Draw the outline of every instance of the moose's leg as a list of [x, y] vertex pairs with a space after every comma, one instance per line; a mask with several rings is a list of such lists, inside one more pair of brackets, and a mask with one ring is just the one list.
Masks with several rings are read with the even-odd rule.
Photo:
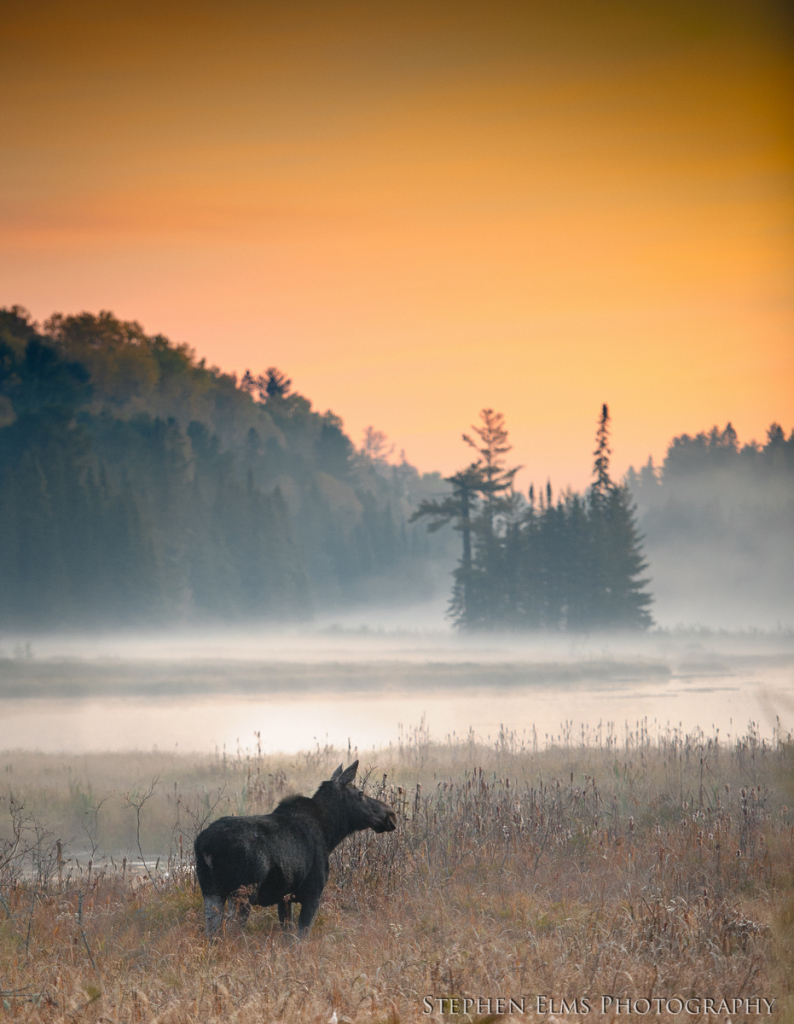
[[292, 911], [292, 899], [290, 894], [279, 900], [277, 908], [279, 921], [285, 931], [291, 923]]
[[204, 901], [205, 923], [206, 933], [207, 937], [212, 939], [217, 933], [222, 923], [225, 901], [217, 896], [205, 896]]
[[307, 895], [301, 901], [301, 910], [298, 922], [298, 933], [301, 938], [306, 936], [316, 915], [319, 906], [321, 893]]

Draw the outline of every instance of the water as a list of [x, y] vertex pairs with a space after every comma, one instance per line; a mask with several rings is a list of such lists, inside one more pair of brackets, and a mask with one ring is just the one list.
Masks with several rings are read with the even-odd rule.
[[420, 728], [434, 739], [463, 738], [472, 730], [478, 739], [495, 743], [502, 729], [527, 745], [605, 739], [609, 730], [620, 742], [643, 721], [652, 736], [669, 728], [720, 734], [723, 739], [744, 733], [752, 721], [769, 737], [779, 720], [784, 732], [794, 729], [794, 652], [791, 637], [642, 637], [598, 639], [489, 637], [462, 639], [445, 632], [389, 632], [330, 628], [311, 632], [187, 634], [135, 637], [15, 639], [13, 656], [0, 662], [0, 748], [64, 752], [143, 750], [211, 751], [253, 748], [258, 732], [263, 750], [292, 752], [327, 745], [364, 751], [388, 745]]

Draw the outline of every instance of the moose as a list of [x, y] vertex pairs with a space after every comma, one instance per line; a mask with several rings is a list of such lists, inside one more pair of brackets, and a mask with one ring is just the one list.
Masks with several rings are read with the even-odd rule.
[[198, 835], [194, 845], [196, 870], [204, 901], [206, 933], [211, 939], [221, 927], [226, 901], [234, 898], [234, 915], [242, 926], [246, 922], [252, 905], [277, 905], [279, 921], [285, 929], [290, 925], [293, 901], [301, 904], [298, 926], [299, 936], [305, 936], [317, 912], [321, 895], [329, 877], [329, 853], [345, 838], [355, 832], [369, 828], [378, 834], [396, 829], [396, 815], [388, 805], [363, 793], [353, 785], [358, 767], [357, 759], [346, 769], [340, 764], [329, 780], [322, 782], [313, 797], [291, 796], [286, 798], [268, 815], [222, 817], [211, 824]]

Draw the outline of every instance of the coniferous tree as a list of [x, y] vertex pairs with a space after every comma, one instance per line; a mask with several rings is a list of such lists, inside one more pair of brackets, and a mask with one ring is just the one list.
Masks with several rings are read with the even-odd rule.
[[636, 510], [627, 487], [615, 484], [610, 477], [609, 416], [608, 406], [604, 403], [598, 423], [593, 471], [595, 479], [591, 487], [589, 516], [592, 530], [591, 571], [592, 624], [601, 628], [645, 628], [652, 622], [648, 608], [652, 601], [651, 596], [643, 589], [649, 581], [640, 577], [648, 566], [642, 556], [642, 539], [636, 526]]
[[517, 626], [529, 629], [539, 629], [545, 625], [543, 582], [543, 563], [541, 551], [541, 537], [543, 513], [542, 495], [539, 508], [536, 502], [534, 485], [530, 485], [528, 492], [528, 501], [523, 511], [519, 525], [519, 538], [516, 569], [517, 579], [516, 620]]
[[487, 408], [481, 411], [481, 426], [471, 426], [474, 437], [464, 433], [463, 441], [478, 453], [479, 458], [474, 464], [478, 469], [481, 477], [478, 487], [480, 500], [478, 512], [472, 522], [474, 549], [468, 587], [463, 594], [466, 601], [465, 620], [469, 627], [489, 628], [512, 618], [509, 595], [517, 589], [511, 584], [512, 568], [507, 565], [505, 535], [517, 509], [513, 489], [515, 475], [521, 467], [506, 467], [504, 456], [512, 450], [502, 414]]
[[476, 462], [446, 479], [452, 488], [452, 493], [443, 499], [424, 499], [410, 518], [411, 524], [427, 516], [430, 520], [426, 529], [432, 534], [451, 522], [456, 531], [462, 534], [462, 555], [454, 574], [453, 592], [450, 604], [450, 613], [455, 621], [464, 628], [471, 628], [473, 621], [473, 576], [472, 533], [478, 498], [483, 484], [483, 475], [480, 465]]
[[595, 506], [606, 497], [613, 485], [609, 472], [609, 463], [611, 452], [609, 445], [609, 428], [610, 418], [607, 404], [603, 403], [596, 434], [596, 448], [594, 452], [594, 467], [593, 472], [596, 478], [591, 487], [591, 501]]
[[512, 490], [514, 478], [521, 466], [507, 468], [504, 463], [504, 457], [513, 447], [508, 441], [508, 432], [504, 423], [504, 415], [487, 408], [481, 411], [482, 426], [471, 426], [479, 441], [464, 433], [463, 439], [466, 444], [478, 452], [479, 457], [474, 465], [478, 466], [482, 477], [479, 490], [483, 498], [483, 514], [487, 532], [492, 533], [495, 518], [504, 508], [503, 500], [506, 493]]
[[642, 576], [648, 567], [642, 553], [642, 538], [636, 525], [636, 509], [627, 486], [615, 485], [609, 491], [601, 511], [604, 525], [600, 563], [601, 571], [599, 600], [602, 604], [601, 625], [620, 628], [645, 628], [652, 623], [649, 607], [653, 601], [651, 595], [644, 589], [650, 580]]

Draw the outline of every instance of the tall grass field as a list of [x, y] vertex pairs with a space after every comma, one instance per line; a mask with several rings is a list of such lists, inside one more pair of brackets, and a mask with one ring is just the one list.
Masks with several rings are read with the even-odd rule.
[[292, 757], [264, 755], [256, 746], [233, 757], [159, 754], [109, 754], [69, 757], [10, 752], [0, 756], [0, 1020], [128, 1022], [404, 1022], [426, 1020], [703, 1020], [794, 1021], [794, 744], [788, 735], [762, 739], [754, 725], [738, 740], [670, 730], [652, 737], [641, 725], [620, 735], [609, 729], [536, 750], [505, 729], [489, 747], [470, 739], [436, 744], [421, 726], [395, 745], [361, 758], [359, 784], [396, 808], [400, 825], [393, 834], [357, 833], [332, 854], [332, 873], [313, 930], [305, 942], [281, 931], [274, 908], [255, 908], [244, 931], [229, 921], [219, 942], [205, 940], [202, 902], [191, 862], [193, 837], [213, 816], [269, 812], [289, 792], [309, 792], [357, 751], [326, 748]]

